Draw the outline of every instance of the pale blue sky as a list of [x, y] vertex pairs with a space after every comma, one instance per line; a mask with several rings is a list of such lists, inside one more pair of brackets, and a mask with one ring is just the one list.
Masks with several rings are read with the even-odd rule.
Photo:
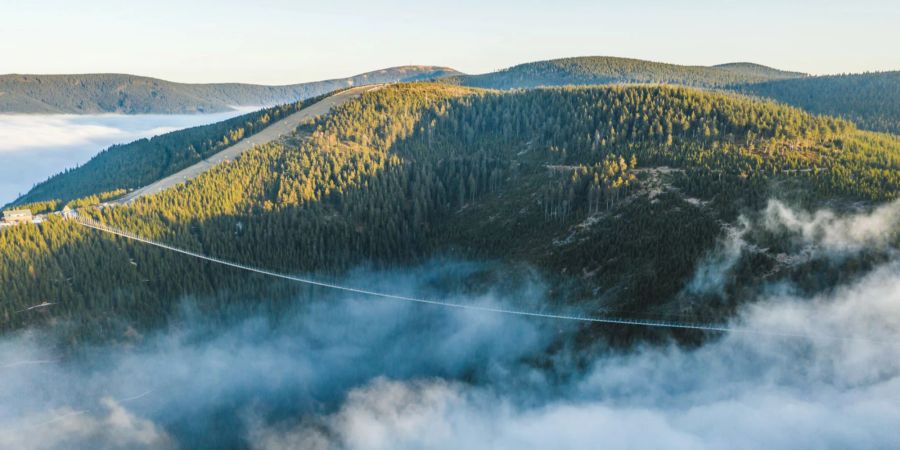
[[736, 61], [748, 61], [816, 74], [900, 69], [900, 0], [818, 1], [729, 0], [680, 2], [656, 0], [618, 1], [444, 0], [439, 2], [394, 0], [390, 1], [185, 0], [124, 1], [120, 0], [42, 1], [0, 0], [0, 73], [52, 73], [125, 72], [187, 82], [222, 82], [289, 83], [344, 76], [385, 67], [408, 64], [447, 65], [472, 74], [489, 71], [523, 62], [567, 56], [596, 55], [623, 56], [683, 64], [705, 65]]

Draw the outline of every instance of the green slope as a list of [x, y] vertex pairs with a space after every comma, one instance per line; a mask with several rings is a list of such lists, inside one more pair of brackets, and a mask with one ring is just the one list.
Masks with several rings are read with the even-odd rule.
[[770, 98], [819, 114], [825, 114], [843, 117], [852, 120], [863, 128], [900, 134], [900, 71], [811, 77], [800, 79], [771, 81], [737, 87], [738, 91]]
[[[550, 284], [551, 302], [574, 305], [589, 313], [601, 308], [634, 317], [649, 317], [673, 309], [700, 260], [714, 248], [725, 224], [735, 223], [738, 213], [758, 211], [773, 194], [811, 207], [892, 201], [900, 189], [900, 137], [859, 131], [843, 120], [816, 116], [771, 102], [685, 88], [640, 86], [545, 89], [511, 92], [486, 91], [438, 84], [417, 83], [391, 86], [346, 104], [309, 127], [310, 137], [252, 149], [232, 164], [218, 166], [189, 183], [122, 207], [81, 211], [108, 223], [185, 248], [278, 271], [338, 277], [357, 266], [402, 267], [442, 255], [496, 261], [499, 265], [466, 284], [476, 292], [486, 279], [503, 278], [515, 267], [532, 268]], [[183, 297], [199, 298], [203, 312], [278, 307], [279, 296], [300, 294], [272, 281], [102, 236], [56, 218], [41, 226], [22, 226], [0, 230], [0, 310], [6, 329], [42, 323], [68, 326], [73, 337], [96, 334], [118, 336], [129, 326], [150, 327], [166, 323]], [[779, 263], [774, 251], [752, 255], [725, 287], [728, 297], [691, 298], [686, 320], [726, 317], [736, 304], [751, 297], [755, 285], [788, 277], [828, 281], [815, 262], [774, 272]], [[60, 301], [48, 315], [13, 313], [44, 299]], [[842, 276], [865, 264], [849, 259], [851, 265]], [[767, 248], [783, 246], [776, 236]]]
[[55, 200], [65, 203], [71, 200], [91, 196], [100, 196], [109, 192], [139, 188], [187, 167], [222, 150], [241, 138], [252, 135], [283, 118], [317, 101], [320, 97], [264, 109], [216, 123], [175, 131], [125, 144], [114, 145], [98, 154], [82, 165], [55, 175], [33, 187], [29, 192], [15, 200], [12, 204], [24, 204]]
[[801, 78], [806, 77], [804, 73], [785, 71], [754, 63], [746, 62], [740, 62], [736, 63], [728, 63], [711, 66], [713, 68], [725, 70], [738, 74], [750, 77], [757, 77], [761, 79], [773, 80]]
[[280, 86], [271, 86], [235, 83], [201, 84], [186, 84], [139, 76], [120, 74], [41, 75], [0, 75], [0, 113], [117, 113], [134, 114], [157, 113], [195, 113], [225, 111], [234, 106], [248, 105], [252, 106], [288, 103], [319, 95], [349, 86], [402, 81], [413, 81], [455, 74], [454, 70], [445, 67], [423, 66], [402, 66], [362, 74], [346, 78]]
[[803, 77], [801, 73], [783, 71], [749, 63], [739, 63], [708, 67], [704, 66], [686, 66], [624, 58], [595, 56], [558, 59], [521, 64], [501, 71], [479, 75], [461, 75], [447, 78], [447, 81], [467, 86], [498, 89], [527, 88], [542, 86], [611, 84], [620, 83], [656, 83], [675, 84], [699, 87], [720, 87], [735, 84], [765, 81], [775, 79]]
[[723, 64], [712, 66], [685, 66], [622, 58], [604, 57], [578, 57], [527, 63], [492, 73], [477, 75], [458, 75], [445, 78], [444, 82], [476, 87], [500, 89], [529, 88], [544, 86], [622, 84], [632, 83], [671, 84], [707, 88], [724, 89], [774, 99], [815, 113], [839, 116], [853, 121], [865, 129], [900, 134], [900, 72], [890, 72], [824, 76], [809, 76], [803, 73], [784, 71], [757, 64], [744, 62]]

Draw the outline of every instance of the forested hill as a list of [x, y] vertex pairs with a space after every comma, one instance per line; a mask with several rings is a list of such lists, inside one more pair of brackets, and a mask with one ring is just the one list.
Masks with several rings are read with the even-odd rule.
[[514, 66], [510, 68], [492, 73], [477, 75], [461, 75], [449, 77], [444, 81], [475, 87], [500, 89], [527, 88], [542, 86], [614, 84], [617, 83], [655, 83], [674, 84], [698, 87], [718, 87], [777, 79], [802, 77], [806, 74], [783, 71], [751, 63], [735, 63], [716, 66], [687, 66], [624, 58], [595, 56], [568, 58], [534, 62]]
[[54, 175], [47, 180], [36, 185], [27, 193], [15, 200], [13, 204], [55, 201], [63, 204], [74, 199], [93, 197], [98, 199], [147, 185], [211, 156], [244, 138], [250, 136], [285, 117], [317, 101], [324, 96], [318, 96], [306, 100], [273, 107], [235, 117], [224, 121], [175, 131], [125, 144], [114, 145], [101, 152], [82, 165]]
[[[795, 108], [735, 95], [664, 86], [564, 88], [501, 92], [425, 83], [392, 85], [347, 103], [307, 127], [308, 137], [253, 148], [233, 163], [219, 165], [192, 181], [124, 207], [82, 208], [80, 213], [146, 236], [214, 256], [284, 272], [338, 278], [354, 267], [402, 267], [445, 256], [495, 262], [465, 282], [466, 292], [476, 292], [492, 279], [514, 280], [517, 266], [533, 270], [550, 285], [549, 309], [571, 305], [587, 313], [599, 311], [641, 318], [674, 311], [687, 321], [726, 317], [740, 302], [753, 297], [755, 286], [791, 279], [806, 289], [827, 289], [829, 281], [848, 276], [867, 263], [849, 257], [841, 268], [812, 258], [783, 258], [792, 251], [791, 241], [761, 232], [745, 237], [756, 246], [735, 261], [734, 274], [724, 277], [720, 291], [685, 294], [694, 273], [739, 214], [759, 212], [773, 195], [806, 207], [875, 204], [896, 199], [900, 185], [900, 137], [859, 131], [848, 121], [811, 115]], [[200, 313], [286, 307], [279, 296], [315, 295], [317, 291], [279, 291], [280, 283], [91, 232], [71, 222], [52, 217], [45, 224], [0, 228], [0, 327], [15, 328], [40, 323], [66, 328], [73, 338], [97, 333], [127, 340], [130, 326], [138, 329], [166, 324], [184, 298], [196, 299]], [[57, 304], [43, 311], [16, 313], [46, 300]]]
[[863, 128], [900, 134], [900, 71], [810, 77], [799, 79], [779, 80], [740, 86], [738, 91], [770, 98], [802, 108], [813, 113], [840, 116], [852, 120]]
[[234, 83], [202, 84], [186, 84], [139, 76], [119, 74], [47, 75], [0, 75], [0, 113], [116, 113], [133, 114], [156, 113], [203, 113], [224, 111], [241, 105], [260, 106], [293, 102], [351, 86], [402, 81], [414, 81], [456, 74], [452, 68], [430, 66], [402, 66], [357, 75], [353, 77], [290, 85], [274, 86]]
[[448, 83], [468, 86], [499, 89], [531, 88], [543, 86], [587, 85], [633, 83], [670, 84], [707, 88], [725, 89], [773, 99], [818, 114], [839, 116], [853, 121], [865, 129], [900, 134], [900, 71], [828, 76], [809, 76], [801, 73], [784, 71], [752, 63], [731, 63], [712, 66], [685, 66], [614, 57], [579, 57], [535, 62], [519, 65], [497, 72], [479, 75], [454, 75], [441, 80]]
[[713, 68], [727, 70], [746, 76], [755, 76], [764, 79], [770, 80], [787, 79], [802, 78], [807, 76], [805, 73], [785, 71], [754, 63], [746, 62], [739, 62], [735, 63], [729, 63], [714, 65]]

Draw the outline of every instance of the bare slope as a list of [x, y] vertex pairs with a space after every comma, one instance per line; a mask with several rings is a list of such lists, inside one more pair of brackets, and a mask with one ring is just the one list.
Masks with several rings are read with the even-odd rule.
[[216, 165], [226, 161], [232, 161], [246, 151], [258, 145], [269, 143], [293, 132], [300, 124], [311, 121], [320, 116], [326, 114], [332, 109], [360, 96], [364, 93], [373, 90], [378, 89], [381, 85], [371, 85], [352, 88], [328, 97], [281, 120], [269, 126], [259, 133], [244, 139], [212, 156], [182, 170], [157, 181], [149, 185], [135, 190], [116, 201], [116, 203], [129, 203], [139, 198], [157, 193], [194, 178], [200, 175]]

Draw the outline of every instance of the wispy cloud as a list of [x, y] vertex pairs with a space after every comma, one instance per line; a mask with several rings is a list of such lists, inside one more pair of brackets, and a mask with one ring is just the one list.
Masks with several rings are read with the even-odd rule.
[[881, 205], [871, 210], [840, 214], [828, 209], [821, 209], [811, 212], [789, 206], [781, 201], [772, 199], [768, 202], [766, 208], [756, 214], [739, 216], [735, 225], [725, 226], [725, 234], [714, 249], [699, 263], [693, 278], [686, 287], [686, 292], [693, 294], [723, 294], [729, 276], [744, 252], [767, 252], [747, 239], [749, 235], [760, 232], [775, 233], [797, 245], [803, 252], [799, 255], [783, 255], [785, 260], [796, 258], [802, 260], [814, 256], [832, 257], [851, 254], [867, 249], [887, 249], [892, 242], [897, 242], [900, 231], [900, 199]]
[[739, 216], [738, 225], [726, 227], [725, 237], [720, 241], [714, 250], [701, 261], [686, 289], [690, 293], [694, 294], [703, 293], [711, 293], [724, 294], [724, 288], [728, 274], [739, 260], [742, 252], [747, 245], [745, 236], [751, 228], [751, 222], [744, 216]]
[[852, 251], [867, 246], [886, 244], [900, 232], [900, 199], [883, 205], [867, 213], [840, 215], [830, 210], [824, 209], [811, 213], [791, 208], [779, 201], [770, 200], [764, 214], [764, 223], [766, 228], [773, 231], [785, 230], [797, 234], [805, 241], [819, 246], [828, 251]]
[[[513, 392], [440, 379], [390, 380], [379, 378], [350, 392], [336, 412], [303, 420], [290, 428], [283, 424], [265, 425], [253, 420], [249, 440], [261, 449], [442, 449], [465, 448], [519, 449], [648, 448], [767, 448], [888, 448], [900, 441], [900, 430], [895, 425], [900, 415], [900, 295], [900, 270], [893, 264], [829, 295], [808, 299], [774, 296], [741, 314], [743, 325], [758, 328], [788, 327], [817, 337], [800, 339], [733, 334], [691, 351], [672, 347], [644, 349], [622, 355], [599, 357], [585, 374], [563, 388], [558, 396], [547, 396], [540, 390], [523, 389]], [[522, 382], [514, 376], [496, 383]]]
[[102, 399], [97, 411], [75, 410], [68, 407], [62, 407], [40, 414], [22, 418], [31, 425], [22, 428], [15, 433], [9, 432], [0, 432], [0, 448], [145, 448], [162, 449], [175, 448], [174, 443], [168, 434], [152, 422], [135, 416], [115, 400], [107, 397]]

